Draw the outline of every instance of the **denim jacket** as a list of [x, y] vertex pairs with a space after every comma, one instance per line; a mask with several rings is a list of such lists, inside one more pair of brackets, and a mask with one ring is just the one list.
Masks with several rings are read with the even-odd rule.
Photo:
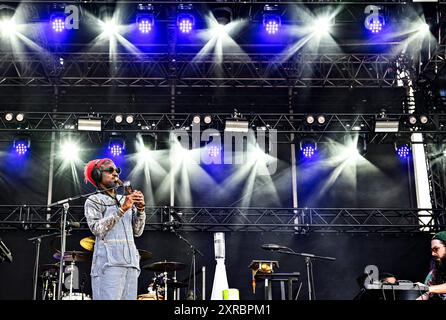
[[[110, 266], [129, 267], [133, 267], [140, 271], [139, 263], [140, 257], [134, 242], [134, 237], [140, 237], [144, 230], [146, 217], [145, 212], [138, 212], [135, 206], [125, 212], [124, 217], [119, 217], [118, 212], [118, 206], [114, 198], [104, 194], [97, 194], [89, 197], [86, 201], [84, 207], [84, 212], [89, 228], [96, 237], [91, 272], [91, 276], [99, 276], [104, 268]], [[124, 203], [124, 196], [117, 194], [117, 199], [121, 205]]]

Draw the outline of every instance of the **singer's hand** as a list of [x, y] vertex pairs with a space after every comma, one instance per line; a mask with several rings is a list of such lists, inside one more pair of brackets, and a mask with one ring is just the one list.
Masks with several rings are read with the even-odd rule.
[[123, 205], [121, 205], [121, 207], [124, 212], [128, 210], [133, 206], [134, 202], [133, 194], [125, 197], [125, 200]]
[[132, 195], [133, 195], [134, 203], [139, 212], [144, 211], [145, 207], [145, 203], [144, 196], [141, 191], [136, 190], [135, 191]]

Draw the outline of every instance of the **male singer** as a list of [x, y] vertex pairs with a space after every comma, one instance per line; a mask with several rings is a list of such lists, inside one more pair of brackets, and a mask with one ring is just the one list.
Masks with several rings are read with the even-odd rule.
[[85, 183], [90, 182], [100, 190], [115, 188], [89, 197], [85, 203], [84, 209], [89, 228], [96, 237], [91, 272], [93, 300], [137, 300], [137, 280], [140, 273], [139, 261], [140, 257], [134, 242], [134, 237], [139, 237], [143, 232], [146, 218], [144, 196], [140, 191], [134, 191], [127, 196], [117, 195], [116, 188], [121, 182], [119, 178], [120, 168], [117, 168], [111, 159], [106, 158], [93, 160], [87, 163], [84, 169]]

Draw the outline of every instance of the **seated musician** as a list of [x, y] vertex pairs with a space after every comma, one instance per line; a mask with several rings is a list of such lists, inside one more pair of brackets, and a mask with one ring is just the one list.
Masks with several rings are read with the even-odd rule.
[[439, 300], [446, 300], [446, 231], [442, 231], [434, 235], [431, 241], [431, 250], [432, 256], [431, 269], [425, 280], [425, 284], [429, 286], [429, 291], [417, 298], [417, 300], [426, 300], [430, 299]]

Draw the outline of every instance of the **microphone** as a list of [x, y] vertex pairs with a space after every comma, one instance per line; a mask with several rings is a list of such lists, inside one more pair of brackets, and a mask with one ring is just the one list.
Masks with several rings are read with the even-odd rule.
[[117, 180], [117, 184], [123, 187], [125, 191], [129, 194], [133, 193], [134, 191], [131, 185], [131, 182], [129, 181], [124, 181], [124, 182], [118, 178]]
[[76, 228], [80, 228], [80, 222], [78, 222], [68, 221], [67, 224], [67, 226]]
[[275, 244], [265, 244], [261, 246], [263, 248], [261, 249], [274, 251], [277, 250], [289, 250], [289, 248], [287, 247]]

